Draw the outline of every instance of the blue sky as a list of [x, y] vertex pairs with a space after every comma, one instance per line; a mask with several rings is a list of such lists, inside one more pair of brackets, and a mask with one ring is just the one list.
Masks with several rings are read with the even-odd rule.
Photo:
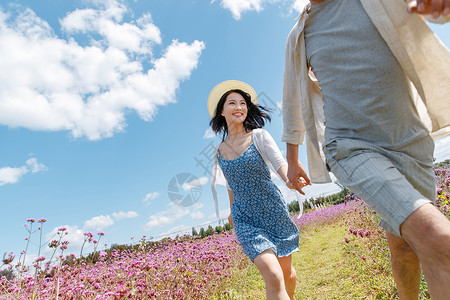
[[[69, 253], [79, 254], [85, 231], [106, 232], [99, 245], [136, 243], [143, 235], [157, 239], [172, 232], [190, 232], [193, 226], [217, 225], [209, 184], [210, 150], [219, 140], [208, 131], [209, 117], [206, 107], [206, 99], [212, 87], [223, 80], [236, 79], [245, 81], [252, 85], [259, 95], [260, 103], [272, 109], [273, 122], [267, 127], [284, 152], [285, 147], [281, 142], [282, 121], [279, 108], [282, 91], [285, 40], [298, 14], [299, 1], [257, 0], [176, 1], [172, 0], [147, 1], [51, 0], [32, 1], [17, 0], [0, 3], [0, 172], [0, 200], [2, 211], [0, 222], [0, 251], [17, 253], [25, 247], [27, 233], [23, 225], [28, 218], [47, 218], [43, 228], [44, 239], [48, 239], [61, 226], [68, 227]], [[438, 142], [435, 157], [442, 160], [450, 157], [449, 138]], [[336, 185], [310, 187], [307, 197], [338, 190]], [[449, 24], [431, 29], [450, 47]], [[228, 199], [224, 190], [220, 190], [220, 209], [223, 217], [228, 216]], [[305, 152], [302, 148], [299, 159], [306, 164]], [[30, 254], [37, 253], [37, 245], [31, 245]], [[183, 203], [174, 203], [176, 197], [183, 197]], [[32, 237], [32, 242], [38, 243], [38, 235]], [[296, 197], [286, 192], [289, 201]]]

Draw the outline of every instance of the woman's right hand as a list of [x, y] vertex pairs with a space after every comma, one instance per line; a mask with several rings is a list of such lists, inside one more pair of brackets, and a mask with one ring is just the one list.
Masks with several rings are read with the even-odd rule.
[[232, 228], [234, 227], [233, 224], [232, 217], [231, 213], [228, 217], [228, 221]]
[[288, 161], [288, 169], [287, 174], [289, 185], [291, 185], [298, 191], [303, 195], [305, 195], [305, 194], [302, 190], [302, 188], [308, 185], [311, 185], [311, 182], [302, 164], [297, 160], [295, 161]]
[[[293, 189], [294, 190], [296, 189], [293, 183], [289, 180], [286, 183], [286, 184], [289, 189]], [[308, 185], [303, 177], [298, 178], [300, 179], [301, 188], [302, 188], [307, 185]]]

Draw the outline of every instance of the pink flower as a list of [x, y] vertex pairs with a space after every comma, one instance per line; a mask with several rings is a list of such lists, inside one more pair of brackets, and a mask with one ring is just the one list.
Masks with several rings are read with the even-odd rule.
[[37, 221], [40, 223], [44, 223], [48, 221], [44, 218], [41, 218]]
[[34, 223], [35, 221], [35, 219], [34, 218], [30, 218], [26, 220], [28, 221], [26, 222]]
[[36, 262], [44, 261], [46, 258], [43, 256], [38, 257], [35, 261]]
[[15, 257], [16, 256], [12, 253], [14, 252], [9, 253], [8, 257], [6, 257], [6, 251], [4, 255], [3, 254], [3, 258], [2, 262], [6, 265], [10, 264], [14, 259]]

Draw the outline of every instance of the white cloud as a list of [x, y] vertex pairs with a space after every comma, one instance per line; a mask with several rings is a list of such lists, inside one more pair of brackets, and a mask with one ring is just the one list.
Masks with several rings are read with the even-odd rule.
[[[227, 222], [229, 221], [227, 219], [230, 214], [230, 208], [227, 208], [223, 210], [219, 210], [219, 215], [220, 219], [226, 220], [224, 221]], [[212, 219], [217, 220], [217, 217], [215, 213], [208, 215], [208, 219]]]
[[214, 132], [211, 128], [208, 128], [205, 132], [203, 138], [206, 139], [210, 139], [216, 137], [216, 134]]
[[21, 180], [23, 176], [29, 173], [35, 173], [48, 170], [44, 164], [38, 162], [36, 158], [31, 158], [26, 161], [26, 165], [19, 167], [6, 167], [0, 168], [0, 186], [7, 184], [12, 184], [16, 183]]
[[200, 203], [196, 203], [191, 206], [194, 211], [201, 209], [204, 205], [205, 204]]
[[[68, 36], [67, 40], [57, 37], [50, 26], [30, 9], [19, 7], [7, 13], [0, 11], [0, 43], [9, 47], [0, 47], [0, 120], [0, 124], [12, 127], [22, 127], [33, 130], [62, 131], [70, 131], [74, 138], [87, 137], [90, 141], [112, 136], [116, 132], [123, 131], [126, 126], [125, 111], [135, 111], [144, 121], [151, 121], [157, 113], [158, 107], [176, 102], [175, 93], [181, 82], [189, 78], [192, 72], [197, 66], [200, 55], [205, 46], [200, 40], [189, 44], [173, 40], [160, 58], [153, 58], [152, 46], [161, 43], [161, 35], [159, 30], [152, 22], [151, 16], [147, 13], [133, 23], [123, 21], [129, 9], [123, 4], [112, 0], [104, 2], [97, 1], [98, 7], [76, 10], [67, 14], [60, 22], [63, 33]], [[149, 70], [144, 65], [149, 62], [153, 65]], [[81, 37], [86, 46], [75, 40]]]
[[104, 216], [105, 215], [102, 215], [91, 218], [90, 220], [85, 221], [84, 226], [84, 228], [88, 228], [98, 230], [102, 230], [113, 225], [114, 224], [114, 220], [108, 215]]
[[177, 235], [179, 235], [179, 236], [188, 234], [189, 236], [192, 232], [192, 227], [184, 226], [186, 225], [182, 224], [178, 226], [176, 226], [161, 234], [160, 233], [160, 237], [164, 237], [169, 236], [173, 238], [174, 237]]
[[199, 210], [205, 205], [201, 203], [195, 203], [189, 208], [192, 208], [193, 211], [190, 214], [191, 219], [194, 220], [202, 219], [204, 218], [204, 214], [203, 213], [199, 211]]
[[191, 180], [193, 181], [183, 183], [182, 186], [183, 190], [185, 191], [189, 191], [193, 188], [205, 185], [210, 180], [206, 177], [200, 177], [202, 178]]
[[220, 0], [221, 4], [223, 8], [230, 10], [233, 16], [236, 20], [240, 20], [241, 14], [247, 11], [254, 11], [259, 12], [263, 10], [263, 7], [265, 3], [269, 3], [269, 4], [278, 2], [280, 0]]
[[190, 217], [191, 215], [192, 220], [204, 219], [202, 218], [204, 218], [204, 214], [202, 212], [198, 211], [193, 211], [195, 212], [191, 212]]
[[[84, 231], [75, 226], [64, 225], [56, 227], [51, 231], [45, 235], [46, 240], [59, 240], [59, 236], [58, 234], [60, 228], [65, 228], [66, 230], [60, 232], [63, 236], [62, 241], [69, 241], [68, 249], [64, 251], [65, 255], [72, 254], [70, 253], [76, 254], [78, 257], [84, 241], [84, 234], [83, 236]], [[89, 251], [93, 246], [89, 244], [85, 244], [83, 249], [83, 253], [87, 253], [85, 250]], [[46, 247], [46, 253], [54, 252], [51, 249]], [[60, 249], [56, 252], [59, 253]]]
[[434, 157], [436, 160], [436, 162], [440, 162], [450, 158], [450, 136], [447, 137], [439, 140], [435, 142], [435, 146]]
[[43, 164], [38, 162], [36, 158], [31, 158], [27, 160], [26, 163], [28, 165], [29, 169], [32, 173], [36, 173], [42, 171], [46, 171], [49, 169]]
[[153, 200], [160, 196], [160, 193], [158, 192], [151, 192], [153, 193], [148, 193], [145, 197], [142, 202], [148, 206], [152, 200]]
[[119, 23], [128, 10], [126, 6], [116, 1], [110, 1], [103, 10], [85, 9], [81, 10], [77, 10], [67, 15], [61, 22], [62, 29], [69, 33], [83, 33], [96, 32], [105, 38], [104, 42], [110, 47], [141, 54], [151, 54], [151, 47], [152, 43], [161, 44], [161, 36], [159, 28], [152, 24], [151, 14], [147, 13], [137, 20], [136, 24], [126, 23], [121, 24]]
[[172, 224], [176, 221], [184, 217], [185, 216], [190, 214], [190, 208], [185, 208], [179, 207], [172, 203], [170, 203], [168, 209], [150, 216], [148, 222], [144, 226], [144, 230], [150, 230], [157, 227], [163, 227]]
[[301, 12], [302, 12], [304, 7], [309, 3], [309, 0], [295, 0], [293, 4], [292, 9], [300, 13]]
[[17, 183], [21, 178], [21, 177], [29, 172], [28, 168], [24, 166], [16, 168], [7, 167], [4, 167], [0, 169], [0, 187], [1, 185]]
[[116, 220], [118, 220], [134, 218], [138, 217], [140, 215], [137, 212], [133, 211], [123, 212], [125, 211], [121, 211], [117, 213], [116, 212], [112, 213], [112, 217]]

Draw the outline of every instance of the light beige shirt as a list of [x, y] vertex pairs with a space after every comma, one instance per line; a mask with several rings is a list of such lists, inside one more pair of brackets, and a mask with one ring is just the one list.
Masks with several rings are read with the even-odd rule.
[[[408, 14], [406, 3], [402, 0], [361, 0], [361, 4], [398, 61], [412, 84], [415, 102], [419, 115], [435, 140], [442, 138], [450, 134], [450, 52], [433, 33], [426, 24], [422, 17], [416, 14]], [[300, 16], [298, 21], [291, 31], [288, 37], [286, 47], [283, 95], [283, 119], [284, 127], [282, 141], [288, 143], [297, 145], [302, 144], [306, 141], [309, 174], [313, 183], [321, 183], [332, 182], [326, 167], [322, 146], [324, 140], [325, 122], [322, 97], [318, 81], [307, 65], [306, 58], [304, 35], [304, 27], [307, 16], [308, 4]], [[440, 23], [450, 22], [450, 15], [440, 19]]]

